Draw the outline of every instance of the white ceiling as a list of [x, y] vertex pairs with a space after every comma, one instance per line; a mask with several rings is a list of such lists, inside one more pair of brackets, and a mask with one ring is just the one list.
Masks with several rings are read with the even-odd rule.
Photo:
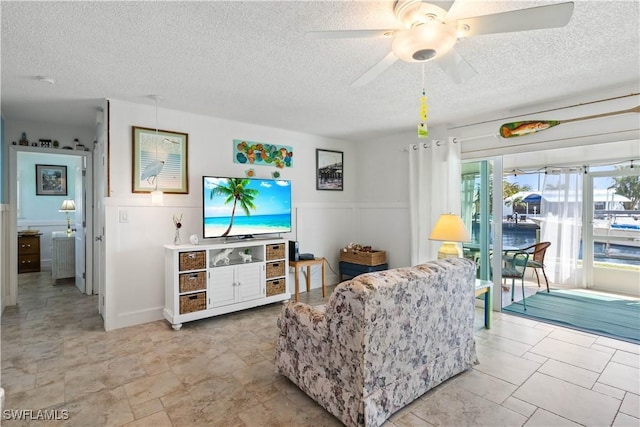
[[[305, 37], [305, 31], [328, 30], [398, 28], [393, 15], [393, 1], [374, 1], [128, 2], [1, 2], [2, 115], [7, 119], [92, 127], [101, 98], [111, 98], [152, 105], [151, 93], [165, 97], [160, 107], [356, 141], [416, 128], [419, 118], [422, 64], [397, 62], [368, 86], [351, 88], [350, 84], [389, 52], [391, 39], [314, 39]], [[508, 116], [510, 109], [549, 100], [559, 100], [572, 95], [640, 83], [639, 1], [579, 1], [569, 24], [563, 28], [478, 36], [458, 42], [456, 49], [479, 73], [462, 84], [455, 84], [435, 63], [425, 64], [430, 126], [464, 124], [486, 117]], [[486, 1], [458, 0], [459, 16], [473, 16], [555, 3], [551, 1]], [[57, 82], [53, 85], [36, 80], [37, 75], [51, 76]]]

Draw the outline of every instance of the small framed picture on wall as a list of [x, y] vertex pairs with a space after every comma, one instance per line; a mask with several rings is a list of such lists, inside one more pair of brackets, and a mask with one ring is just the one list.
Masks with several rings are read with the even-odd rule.
[[330, 150], [316, 149], [316, 186], [317, 190], [326, 190], [343, 191], [343, 152]]
[[36, 164], [36, 195], [67, 196], [67, 166], [61, 165], [50, 165]]

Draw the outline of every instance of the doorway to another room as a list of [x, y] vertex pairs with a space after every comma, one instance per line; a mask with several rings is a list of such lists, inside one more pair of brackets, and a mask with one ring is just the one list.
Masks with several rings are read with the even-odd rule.
[[7, 305], [13, 305], [19, 302], [32, 308], [33, 303], [49, 304], [49, 299], [61, 297], [88, 301], [98, 313], [98, 296], [92, 280], [93, 235], [92, 182], [92, 153], [88, 151], [72, 150], [53, 153], [38, 147], [21, 147], [11, 146], [9, 152], [10, 241], [9, 251], [10, 259], [10, 279]]

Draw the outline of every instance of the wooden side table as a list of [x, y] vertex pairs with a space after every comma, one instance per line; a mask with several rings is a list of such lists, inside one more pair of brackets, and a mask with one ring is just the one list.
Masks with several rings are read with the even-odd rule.
[[309, 292], [311, 283], [311, 266], [316, 265], [321, 265], [322, 269], [322, 293], [323, 299], [326, 295], [326, 286], [325, 288], [326, 277], [325, 258], [316, 258], [312, 260], [305, 260], [293, 261], [289, 260], [289, 266], [295, 268], [295, 301], [299, 301], [299, 276], [300, 268], [305, 267], [307, 268], [306, 275], [306, 291]]

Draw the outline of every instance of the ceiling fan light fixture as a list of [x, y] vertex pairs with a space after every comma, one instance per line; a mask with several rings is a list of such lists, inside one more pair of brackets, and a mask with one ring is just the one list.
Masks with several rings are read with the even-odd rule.
[[455, 44], [457, 40], [457, 26], [453, 23], [446, 24], [437, 22], [433, 22], [414, 27], [397, 35], [394, 39], [392, 45], [392, 49], [395, 55], [400, 59], [409, 62], [424, 62], [441, 56], [450, 50]]

